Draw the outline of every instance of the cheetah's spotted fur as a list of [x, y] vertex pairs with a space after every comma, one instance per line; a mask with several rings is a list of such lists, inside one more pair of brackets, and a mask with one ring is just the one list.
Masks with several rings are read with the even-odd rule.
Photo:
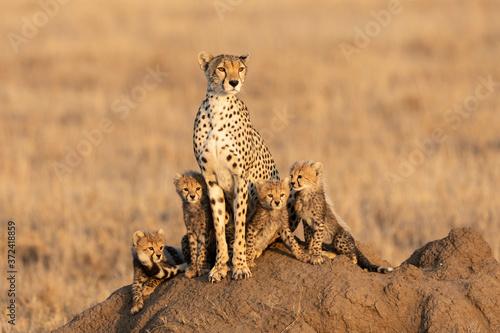
[[235, 236], [233, 247], [233, 279], [248, 278], [251, 274], [246, 261], [245, 250], [245, 222], [247, 214], [251, 215], [254, 209], [257, 197], [254, 183], [258, 180], [279, 179], [278, 172], [271, 154], [260, 135], [252, 126], [247, 108], [236, 96], [245, 80], [249, 56], [219, 55], [215, 57], [206, 52], [201, 52], [198, 56], [199, 63], [207, 78], [208, 84], [206, 99], [202, 103], [195, 118], [193, 139], [194, 153], [207, 184], [213, 215], [216, 238], [217, 254], [216, 263], [209, 275], [209, 281], [217, 282], [226, 276], [228, 269], [228, 251], [225, 235], [224, 219], [225, 215], [225, 201], [229, 201], [234, 214]]
[[372, 264], [359, 250], [356, 246], [353, 238], [346, 224], [337, 214], [325, 193], [322, 174], [323, 165], [319, 162], [305, 161], [301, 161], [294, 163], [291, 169], [290, 182], [291, 188], [296, 191], [295, 196], [295, 211], [297, 215], [303, 222], [305, 242], [310, 251], [312, 264], [319, 264], [323, 263], [322, 249], [323, 247], [330, 252], [334, 251], [340, 254], [345, 254], [355, 263], [362, 267], [374, 272], [385, 273], [391, 272], [393, 269], [379, 266]]
[[249, 267], [255, 266], [254, 261], [279, 235], [284, 243], [290, 248], [297, 259], [304, 262], [308, 262], [310, 258], [300, 248], [289, 227], [289, 214], [287, 210], [286, 203], [290, 195], [289, 179], [279, 180], [258, 181], [256, 185], [258, 194], [258, 203], [256, 212], [247, 224], [247, 244], [246, 255]]

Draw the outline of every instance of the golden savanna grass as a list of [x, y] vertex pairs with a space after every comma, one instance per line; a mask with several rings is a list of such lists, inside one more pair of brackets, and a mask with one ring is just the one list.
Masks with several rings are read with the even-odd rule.
[[[300, 1], [243, 1], [238, 5], [227, 5], [219, 17], [213, 2], [145, 1], [72, 1], [59, 5], [57, 13], [14, 53], [8, 33], [22, 34], [23, 25], [43, 9], [37, 1], [11, 1], [3, 6], [0, 23], [0, 172], [1, 268], [6, 276], [7, 220], [16, 221], [17, 315], [15, 328], [2, 316], [2, 331], [46, 331], [57, 328], [88, 307], [103, 300], [114, 290], [133, 281], [129, 249], [133, 232], [142, 228], [164, 228], [169, 244], [178, 246], [185, 230], [179, 201], [172, 183], [174, 173], [197, 168], [192, 149], [192, 127], [197, 108], [205, 96], [206, 81], [196, 61], [197, 52], [251, 54], [246, 84], [240, 96], [249, 107], [254, 126], [263, 134], [283, 176], [295, 160], [310, 159], [323, 162], [329, 194], [356, 238], [367, 243], [396, 266], [421, 245], [446, 235], [453, 226], [472, 226], [481, 232], [492, 247], [496, 259], [500, 258], [500, 101], [500, 82], [485, 91], [479, 77], [500, 81], [500, 8], [495, 1], [402, 1], [378, 29], [373, 13], [395, 8], [386, 1], [320, 1], [313, 4]], [[340, 45], [354, 47], [357, 29], [368, 30], [371, 36], [357, 38], [363, 45], [347, 60]], [[150, 68], [168, 73], [155, 88], [142, 86]], [[86, 153], [79, 165], [70, 168], [66, 162], [68, 149]], [[90, 145], [84, 132], [95, 133], [102, 126], [107, 130]], [[453, 114], [453, 106], [465, 103], [469, 111]], [[9, 299], [3, 286], [0, 297], [3, 310]], [[124, 102], [131, 93], [135, 99]]]

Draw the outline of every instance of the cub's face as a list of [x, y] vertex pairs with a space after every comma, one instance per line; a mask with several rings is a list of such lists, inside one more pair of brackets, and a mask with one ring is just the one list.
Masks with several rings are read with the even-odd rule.
[[183, 201], [186, 201], [191, 204], [198, 202], [202, 199], [204, 193], [206, 193], [206, 188], [204, 180], [202, 175], [198, 173], [190, 172], [191, 173], [179, 174], [174, 175], [174, 183], [177, 192]]
[[248, 58], [249, 60], [249, 55], [238, 56], [230, 55], [219, 55], [215, 57], [208, 53], [203, 51], [198, 54], [198, 61], [202, 70], [204, 71], [208, 81], [208, 90], [217, 94], [229, 94], [233, 95], [239, 92], [245, 80]]
[[163, 260], [163, 250], [165, 243], [164, 232], [161, 228], [157, 231], [152, 231], [148, 230], [142, 231], [136, 231], [133, 236], [133, 244], [134, 250], [137, 254], [139, 261], [144, 265], [148, 267], [152, 267], [152, 262], [157, 263]]
[[295, 162], [291, 169], [290, 174], [290, 186], [292, 190], [299, 191], [308, 188], [313, 188], [322, 184], [320, 179], [322, 172], [323, 165], [319, 162], [305, 161], [299, 161]]
[[286, 207], [286, 203], [288, 198], [290, 194], [289, 184], [289, 180], [290, 179], [286, 178], [280, 181], [278, 180], [258, 181], [256, 186], [258, 193], [258, 199], [260, 203], [265, 209], [274, 210], [278, 210]]

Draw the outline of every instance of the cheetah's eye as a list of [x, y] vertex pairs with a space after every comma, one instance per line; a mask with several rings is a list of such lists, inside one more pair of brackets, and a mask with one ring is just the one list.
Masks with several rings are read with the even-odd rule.
[[240, 67], [239, 70], [239, 72], [242, 72], [244, 69], [244, 67]]
[[297, 178], [297, 179], [301, 179], [302, 177], [302, 175], [298, 175]]
[[200, 191], [201, 189], [201, 187], [196, 187], [196, 191]]
[[279, 196], [282, 198], [286, 195], [283, 193]]
[[222, 72], [225, 72], [225, 68], [223, 67], [218, 67], [217, 69]]
[[165, 246], [160, 246], [160, 251], [162, 251], [164, 247]]
[[268, 194], [269, 199], [270, 198], [273, 198], [273, 195], [272, 194]]
[[147, 248], [151, 251], [154, 251], [154, 248], [152, 247]]
[[184, 192], [188, 192], [188, 188], [184, 188], [183, 190]]

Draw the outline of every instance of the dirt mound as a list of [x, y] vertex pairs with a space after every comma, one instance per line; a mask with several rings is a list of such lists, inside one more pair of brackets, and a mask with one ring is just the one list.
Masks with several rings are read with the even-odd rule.
[[[500, 331], [500, 266], [493, 256], [490, 248], [479, 233], [469, 228], [454, 229], [443, 239], [429, 243], [417, 251], [391, 274], [385, 275], [367, 272], [349, 262], [343, 255], [320, 266], [314, 266], [296, 261], [282, 244], [276, 244], [258, 259], [252, 278], [242, 281], [225, 280], [217, 284], [209, 284], [206, 277], [189, 279], [179, 276], [162, 284], [145, 302], [144, 309], [134, 317], [129, 314], [131, 303], [131, 286], [126, 286], [116, 291], [105, 301], [83, 312], [56, 332], [82, 331], [87, 332], [119, 331], [142, 332], [154, 331], [169, 332], [194, 332], [205, 331], [232, 332], [264, 331], [269, 332], [421, 332], [487, 332]], [[385, 264], [361, 243], [360, 248], [373, 263]]]

